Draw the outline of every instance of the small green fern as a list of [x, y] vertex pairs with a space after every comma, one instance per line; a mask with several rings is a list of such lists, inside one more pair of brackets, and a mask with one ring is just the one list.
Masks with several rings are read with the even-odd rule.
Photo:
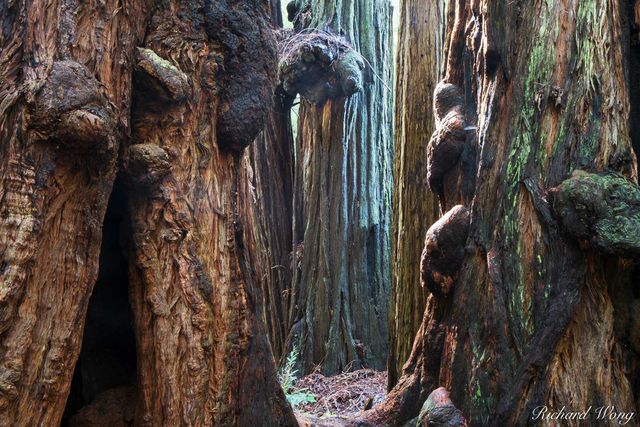
[[295, 368], [295, 364], [299, 355], [297, 347], [294, 346], [288, 355], [285, 364], [278, 373], [278, 379], [288, 401], [295, 408], [301, 404], [316, 402], [316, 396], [307, 389], [305, 388], [296, 388], [295, 384], [297, 380], [297, 371]]

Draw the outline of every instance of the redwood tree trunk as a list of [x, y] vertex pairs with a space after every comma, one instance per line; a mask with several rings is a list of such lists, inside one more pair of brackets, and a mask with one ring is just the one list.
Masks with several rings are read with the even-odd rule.
[[[397, 425], [415, 416], [427, 395], [441, 384], [450, 391], [452, 400], [473, 425], [526, 425], [532, 422], [533, 408], [543, 405], [557, 411], [564, 406], [581, 411], [591, 406], [614, 405], [618, 411], [637, 412], [639, 351], [637, 322], [640, 316], [629, 257], [637, 255], [637, 210], [618, 210], [619, 204], [637, 196], [637, 165], [631, 142], [636, 137], [630, 128], [630, 95], [627, 77], [637, 72], [631, 68], [628, 8], [625, 2], [592, 1], [570, 2], [557, 1], [499, 2], [457, 0], [447, 22], [445, 81], [461, 89], [461, 103], [455, 102], [452, 116], [439, 120], [433, 141], [444, 143], [438, 149], [457, 146], [460, 150], [453, 164], [439, 164], [432, 154], [430, 166], [441, 172], [443, 212], [460, 202], [470, 210], [470, 223], [462, 263], [450, 288], [444, 287], [429, 296], [423, 322], [400, 380], [384, 402], [362, 417], [372, 425]], [[566, 189], [579, 182], [595, 195], [609, 178], [599, 172], [620, 172], [615, 185], [624, 187], [624, 196], [605, 193], [598, 200], [610, 207], [596, 214], [588, 204], [558, 205], [580, 197]], [[630, 243], [623, 251], [607, 245], [611, 237], [602, 228], [588, 228], [593, 235], [580, 235], [574, 228], [599, 218], [607, 218], [616, 211], [618, 224], [628, 220], [636, 225], [621, 232]], [[578, 221], [565, 216], [573, 209], [592, 212]], [[473, 149], [478, 155], [472, 175], [463, 164], [473, 158]], [[431, 235], [426, 257], [436, 246], [438, 234]], [[426, 259], [426, 273], [432, 273], [433, 259]], [[423, 280], [439, 281], [443, 276], [423, 276]], [[609, 422], [593, 418], [589, 421], [600, 424]], [[438, 228], [441, 237], [446, 227]]]
[[[245, 205], [248, 171], [241, 152], [258, 134], [271, 103], [277, 67], [273, 31], [266, 21], [266, 5], [259, 1], [207, 0], [81, 2], [73, 0], [46, 3], [26, 0], [0, 3], [0, 74], [0, 404], [0, 425], [59, 425], [81, 341], [86, 308], [96, 276], [103, 218], [117, 167], [121, 166], [130, 224], [127, 234], [130, 290], [137, 342], [137, 400], [131, 390], [108, 390], [108, 399], [127, 399], [99, 414], [104, 401], [95, 401], [100, 423], [131, 422], [124, 414], [136, 399], [135, 424], [154, 426], [195, 426], [296, 425], [295, 418], [278, 384], [271, 349], [258, 313], [262, 298], [248, 254], [256, 249]], [[91, 410], [70, 422], [83, 426]]]
[[59, 425], [63, 413], [75, 362], [79, 353], [87, 304], [97, 275], [102, 222], [116, 171], [116, 160], [120, 141], [128, 130], [133, 48], [144, 31], [146, 2], [92, 1], [21, 1], [0, 2], [0, 172], [0, 426]]
[[[361, 60], [362, 88], [351, 96], [337, 95], [318, 99], [301, 93], [296, 150], [294, 204], [294, 245], [296, 253], [294, 276], [294, 297], [300, 304], [295, 309], [291, 340], [299, 347], [303, 370], [307, 372], [320, 363], [325, 373], [335, 373], [344, 369], [365, 366], [383, 369], [386, 361], [389, 287], [391, 171], [391, 68], [391, 53], [390, 8], [386, 2], [370, 2], [321, 0], [308, 3], [298, 0], [300, 15], [296, 23], [309, 29], [324, 30], [349, 44], [367, 60]], [[317, 81], [316, 77], [309, 77], [309, 84]], [[330, 76], [325, 87], [333, 84]]]
[[139, 400], [136, 419], [143, 425], [230, 425], [295, 425], [295, 420], [276, 379], [273, 357], [261, 320], [256, 312], [262, 303], [249, 255], [255, 252], [255, 240], [247, 224], [246, 165], [241, 158], [241, 150], [257, 135], [272, 99], [276, 64], [275, 41], [260, 2], [205, 2], [173, 1], [169, 7], [158, 8], [145, 38], [145, 47], [160, 56], [139, 69], [133, 118], [133, 144], [128, 148], [130, 180], [138, 188], [130, 194], [132, 244], [131, 287], [138, 345]]
[[426, 302], [427, 291], [419, 286], [420, 278], [420, 260], [416, 255], [422, 251], [422, 240], [414, 237], [424, 235], [428, 228], [439, 216], [438, 201], [434, 194], [426, 191], [426, 137], [434, 131], [435, 118], [432, 113], [433, 95], [442, 61], [444, 4], [440, 1], [405, 0], [401, 2], [398, 41], [398, 51], [396, 59], [396, 89], [395, 112], [393, 218], [392, 241], [392, 287], [389, 318], [389, 353], [387, 366], [389, 389], [394, 386], [411, 351], [413, 340], [421, 324]]
[[247, 170], [251, 173], [246, 182], [252, 184], [247, 194], [248, 208], [254, 221], [252, 234], [256, 239], [255, 252], [251, 254], [257, 269], [257, 280], [263, 295], [263, 306], [262, 315], [276, 360], [280, 360], [285, 352], [285, 341], [291, 325], [290, 313], [295, 302], [291, 292], [293, 256], [292, 247], [293, 155], [293, 142], [289, 109], [276, 97], [273, 108], [268, 114], [265, 128], [248, 150]]
[[[293, 217], [292, 213], [293, 191], [293, 138], [291, 122], [290, 107], [285, 101], [281, 88], [277, 88], [274, 101], [267, 114], [264, 128], [247, 151], [248, 161], [248, 189], [247, 208], [251, 215], [253, 231], [250, 233], [256, 238], [256, 251], [252, 255], [257, 271], [257, 281], [262, 291], [264, 308], [262, 315], [276, 360], [280, 360], [286, 351], [285, 342], [292, 323], [291, 319], [292, 309], [295, 303], [292, 297], [293, 253], [292, 245]], [[281, 34], [282, 21], [280, 1], [271, 0], [271, 18]]]

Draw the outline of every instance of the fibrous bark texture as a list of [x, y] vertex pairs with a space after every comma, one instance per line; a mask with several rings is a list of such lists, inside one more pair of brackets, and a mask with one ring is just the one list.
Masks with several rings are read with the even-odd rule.
[[[387, 350], [386, 339], [389, 291], [391, 165], [390, 66], [391, 51], [390, 8], [386, 2], [371, 2], [323, 0], [311, 3], [298, 2], [289, 9], [298, 30], [305, 28], [302, 37], [294, 35], [294, 64], [302, 65], [308, 51], [312, 75], [287, 72], [302, 95], [295, 150], [294, 231], [295, 264], [293, 290], [298, 305], [295, 309], [288, 345], [299, 347], [302, 369], [306, 372], [321, 364], [325, 373], [335, 373], [345, 369], [363, 366], [384, 368]], [[322, 86], [314, 82], [321, 75]], [[306, 77], [313, 85], [303, 84]]]
[[[275, 426], [295, 425], [293, 414], [277, 382], [273, 357], [259, 313], [263, 302], [251, 256], [257, 250], [248, 205], [248, 164], [238, 152], [253, 140], [264, 123], [264, 112], [271, 106], [276, 70], [275, 41], [262, 4], [257, 1], [175, 1], [157, 7], [144, 40], [145, 55], [139, 66], [143, 79], [136, 80], [131, 144], [127, 148], [127, 172], [132, 190], [128, 198], [132, 233], [130, 244], [130, 276], [138, 355], [138, 403], [135, 422], [148, 426]], [[183, 75], [191, 87], [182, 90]], [[170, 95], [187, 91], [188, 97]], [[159, 80], [149, 85], [149, 79]]]
[[248, 174], [247, 181], [252, 186], [247, 189], [247, 208], [251, 215], [252, 233], [256, 240], [256, 250], [251, 255], [252, 262], [256, 267], [258, 285], [262, 290], [262, 315], [276, 360], [280, 360], [285, 352], [285, 340], [292, 324], [292, 312], [295, 302], [291, 289], [292, 285], [292, 274], [295, 257], [292, 247], [293, 143], [289, 110], [278, 96], [266, 120], [265, 128], [248, 150], [247, 169]]
[[[262, 292], [263, 299], [260, 309], [276, 360], [279, 361], [285, 353], [285, 340], [292, 324], [292, 308], [295, 303], [291, 290], [292, 276], [294, 261], [292, 234], [293, 170], [293, 140], [289, 97], [277, 86], [274, 99], [266, 118], [264, 128], [247, 151], [246, 170], [248, 187], [245, 192], [248, 197], [245, 201], [248, 214], [249, 226], [255, 239], [255, 251], [250, 254], [251, 262], [255, 266], [257, 283]], [[272, 21], [278, 27], [282, 26], [280, 1], [273, 1], [270, 13]], [[279, 30], [280, 38], [283, 33]]]
[[[429, 296], [422, 325], [400, 380], [382, 404], [364, 413], [361, 423], [372, 425], [398, 425], [416, 415], [429, 392], [443, 385], [471, 425], [528, 425], [535, 407], [546, 405], [550, 408], [587, 408], [593, 404], [614, 406], [618, 411], [637, 412], [639, 350], [635, 326], [640, 315], [630, 259], [635, 254], [624, 230], [634, 229], [637, 164], [631, 142], [637, 138], [630, 126], [630, 73], [630, 23], [625, 3], [602, 1], [456, 1], [447, 13], [444, 82], [457, 85], [463, 91], [468, 153], [460, 156], [457, 167], [450, 170], [442, 188], [445, 204], [461, 203], [470, 210], [469, 233], [460, 272], [449, 297]], [[616, 421], [590, 419], [589, 423], [615, 425]], [[604, 194], [596, 201], [593, 194]]]
[[119, 143], [128, 126], [133, 49], [143, 32], [145, 2], [81, 1], [72, 0], [44, 2], [23, 0], [0, 2], [0, 171], [0, 426], [58, 425], [62, 417], [75, 363], [79, 353], [87, 304], [97, 275], [102, 223], [115, 174]]
[[[262, 299], [248, 253], [256, 251], [247, 207], [248, 169], [239, 152], [257, 136], [272, 101], [277, 66], [274, 33], [267, 21], [265, 4], [258, 1], [86, 1], [66, 0], [47, 2], [20, 0], [0, 3], [0, 327], [0, 426], [59, 426], [79, 351], [87, 306], [96, 277], [104, 215], [116, 172], [121, 167], [121, 190], [128, 200], [128, 208], [116, 214], [127, 219], [123, 239], [126, 243], [130, 291], [137, 345], [137, 387], [106, 390], [109, 380], [85, 392], [97, 398], [67, 420], [74, 425], [227, 426], [257, 426], [296, 425], [295, 418], [277, 382], [273, 357], [259, 314]], [[100, 365], [88, 363], [79, 374], [81, 384]]]
[[426, 168], [428, 136], [435, 130], [435, 120], [432, 108], [434, 91], [442, 61], [444, 1], [430, 1], [406, 0], [401, 2], [399, 15], [398, 52], [396, 58], [396, 92], [395, 107], [393, 216], [391, 237], [392, 245], [391, 269], [392, 273], [390, 306], [389, 310], [388, 379], [389, 389], [396, 384], [400, 372], [411, 351], [411, 345], [420, 325], [423, 316], [427, 294], [418, 284], [420, 280], [420, 265], [417, 256], [422, 248], [422, 241], [415, 236], [424, 236], [427, 230], [438, 217], [439, 211], [437, 200], [433, 193], [427, 191]]

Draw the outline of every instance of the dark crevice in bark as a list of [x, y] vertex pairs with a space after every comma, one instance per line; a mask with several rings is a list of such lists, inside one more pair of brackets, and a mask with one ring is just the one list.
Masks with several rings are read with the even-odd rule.
[[103, 226], [103, 238], [100, 252], [98, 277], [88, 306], [81, 351], [75, 368], [62, 426], [75, 425], [69, 421], [80, 409], [90, 404], [105, 391], [121, 387], [134, 385], [136, 378], [136, 352], [132, 310], [129, 302], [128, 287], [127, 261], [123, 249], [123, 240], [126, 224], [126, 208], [125, 189], [122, 181], [117, 179], [110, 197]]

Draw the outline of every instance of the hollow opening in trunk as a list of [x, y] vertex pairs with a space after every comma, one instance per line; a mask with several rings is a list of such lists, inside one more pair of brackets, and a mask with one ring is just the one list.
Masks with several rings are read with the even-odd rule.
[[123, 184], [117, 179], [111, 194], [103, 226], [103, 235], [99, 263], [99, 273], [89, 304], [86, 317], [81, 351], [76, 365], [63, 419], [62, 426], [70, 425], [70, 419], [82, 408], [107, 396], [106, 401], [115, 404], [118, 398], [132, 394], [125, 387], [133, 387], [136, 379], [136, 354], [132, 312], [128, 294], [128, 274], [122, 236], [126, 225], [126, 203]]

